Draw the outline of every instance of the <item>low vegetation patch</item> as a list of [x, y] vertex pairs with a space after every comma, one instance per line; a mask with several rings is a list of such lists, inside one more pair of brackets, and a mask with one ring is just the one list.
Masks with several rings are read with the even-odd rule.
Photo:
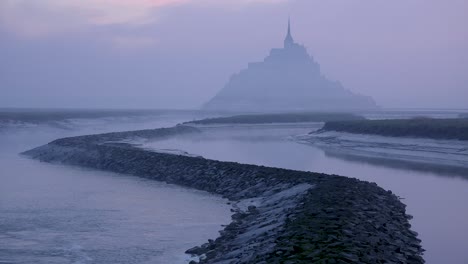
[[468, 140], [468, 119], [443, 119], [421, 118], [416, 118], [412, 119], [375, 120], [363, 120], [327, 122], [321, 130], [322, 131], [334, 131], [361, 134], [370, 134], [386, 136], [401, 137], [417, 137], [439, 139], [449, 139]]
[[345, 113], [279, 113], [277, 114], [260, 114], [244, 115], [240, 115], [225, 117], [211, 118], [187, 122], [186, 124], [203, 124], [201, 125], [210, 124], [256, 124], [279, 123], [290, 123], [313, 122], [342, 121], [340, 120], [364, 120], [365, 118], [357, 115]]

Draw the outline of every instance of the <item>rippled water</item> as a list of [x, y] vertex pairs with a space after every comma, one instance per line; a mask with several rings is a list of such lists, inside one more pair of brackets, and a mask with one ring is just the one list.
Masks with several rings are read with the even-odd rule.
[[428, 264], [448, 263], [459, 264], [468, 263], [468, 255], [466, 251], [468, 247], [468, 174], [453, 174], [437, 173], [425, 167], [406, 167], [394, 162], [371, 163], [361, 160], [357, 160], [327, 152], [311, 145], [300, 144], [289, 140], [287, 136], [308, 133], [321, 125], [311, 125], [277, 126], [272, 125], [254, 126], [228, 126], [212, 128], [204, 128], [204, 133], [197, 136], [181, 137], [144, 144], [148, 148], [159, 149], [164, 148], [179, 149], [208, 158], [277, 167], [342, 175], [378, 183], [381, 187], [391, 190], [397, 195], [403, 198], [403, 202], [408, 205], [407, 212], [415, 217], [412, 221], [413, 229], [419, 233], [426, 251], [425, 258]]
[[[0, 263], [182, 263], [188, 258], [183, 253], [187, 248], [204, 243], [207, 239], [216, 237], [222, 225], [230, 221], [229, 208], [222, 199], [205, 193], [134, 177], [65, 166], [47, 164], [20, 157], [17, 153], [64, 136], [171, 126], [180, 122], [201, 117], [179, 113], [164, 115], [157, 118], [148, 117], [85, 119], [62, 121], [46, 125], [21, 123], [14, 128], [0, 129]], [[317, 129], [320, 125], [291, 125], [285, 126], [266, 125], [260, 126], [224, 126], [213, 129], [206, 128], [202, 135], [176, 138], [144, 145], [156, 149], [179, 149], [208, 158], [295, 169], [338, 174], [375, 182], [404, 198], [403, 202], [408, 205], [408, 212], [415, 217], [411, 222], [415, 231], [419, 232], [426, 252], [425, 258], [429, 264], [447, 263], [462, 264], [468, 263], [468, 239], [468, 174], [438, 173], [431, 168], [408, 166], [393, 162], [378, 162], [353, 158], [309, 145], [295, 143], [287, 138], [291, 135], [302, 134]]]
[[[73, 134], [84, 134], [93, 131], [98, 132], [123, 128], [122, 123], [113, 123], [93, 121], [96, 125], [88, 127], [80, 123], [81, 130], [59, 130], [41, 127], [27, 130], [13, 130], [0, 134], [0, 263], [178, 263], [187, 263], [190, 257], [184, 254], [187, 249], [201, 244], [218, 236], [223, 224], [230, 223], [230, 209], [225, 200], [207, 193], [134, 177], [73, 167], [48, 164], [21, 157], [17, 153], [45, 143], [55, 138]], [[149, 126], [172, 125], [175, 121], [169, 121], [138, 124], [132, 127], [126, 126], [125, 130]]]

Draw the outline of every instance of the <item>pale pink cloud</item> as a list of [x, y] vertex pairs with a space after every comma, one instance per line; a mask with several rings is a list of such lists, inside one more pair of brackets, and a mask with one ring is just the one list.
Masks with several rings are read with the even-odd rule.
[[95, 11], [95, 15], [87, 18], [89, 23], [102, 24], [131, 23], [134, 24], [144, 24], [154, 22], [155, 18], [153, 12], [156, 8], [160, 8], [177, 5], [189, 2], [191, 0], [115, 0], [72, 0], [70, 4], [79, 9], [91, 9]]
[[243, 6], [255, 3], [264, 3], [262, 4], [283, 2], [288, 0], [177, 0], [43, 0], [39, 1], [23, 0], [0, 0], [0, 26], [20, 35], [28, 37], [37, 37], [60, 32], [78, 30], [87, 26], [119, 24], [138, 25], [153, 23], [158, 19], [156, 10], [168, 7], [186, 4], [197, 5], [226, 6], [224, 7]]
[[141, 24], [152, 23], [156, 18], [153, 11], [155, 9], [189, 2], [189, 0], [79, 0], [43, 0], [39, 1], [21, 0], [0, 0], [0, 26], [20, 35], [31, 37], [46, 35], [65, 31], [76, 30], [87, 26], [113, 24]]

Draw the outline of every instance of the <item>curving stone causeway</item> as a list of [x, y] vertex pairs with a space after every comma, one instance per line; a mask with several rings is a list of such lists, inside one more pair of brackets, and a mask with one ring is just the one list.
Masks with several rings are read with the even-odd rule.
[[27, 151], [22, 154], [42, 161], [74, 165], [138, 176], [197, 189], [224, 196], [232, 202], [233, 208], [232, 222], [221, 231], [219, 237], [195, 248], [188, 249], [186, 253], [200, 257], [198, 263], [387, 263], [424, 263], [422, 256], [423, 251], [416, 233], [412, 231], [409, 222], [410, 216], [406, 214], [405, 205], [390, 191], [386, 191], [375, 184], [340, 176], [218, 161], [196, 157], [150, 151], [124, 142], [133, 139], [143, 139], [154, 140], [183, 134], [200, 133], [198, 129], [189, 126], [180, 125], [170, 128], [112, 133], [58, 139], [46, 145]]

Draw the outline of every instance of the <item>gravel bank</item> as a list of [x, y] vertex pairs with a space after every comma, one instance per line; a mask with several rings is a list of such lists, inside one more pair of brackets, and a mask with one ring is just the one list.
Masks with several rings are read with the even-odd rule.
[[190, 249], [186, 253], [200, 256], [200, 263], [424, 263], [420, 242], [415, 232], [411, 231], [404, 205], [395, 195], [382, 189], [375, 184], [345, 177], [211, 160], [198, 157], [152, 152], [121, 142], [131, 138], [155, 139], [187, 133], [199, 133], [197, 129], [187, 126], [177, 126], [172, 128], [94, 135], [60, 139], [43, 146], [28, 151], [23, 154], [42, 161], [81, 166], [120, 173], [124, 173], [194, 188], [222, 195], [233, 202], [232, 222], [221, 231], [219, 237], [201, 246]]

